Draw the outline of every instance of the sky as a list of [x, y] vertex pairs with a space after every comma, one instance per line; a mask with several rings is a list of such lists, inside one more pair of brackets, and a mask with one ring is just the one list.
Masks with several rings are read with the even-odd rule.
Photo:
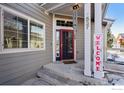
[[111, 28], [111, 32], [116, 36], [118, 35], [116, 34], [123, 33], [124, 33], [124, 3], [113, 3], [109, 4], [109, 5], [108, 9], [106, 13], [106, 18], [110, 18], [115, 20], [115, 21], [112, 26]]

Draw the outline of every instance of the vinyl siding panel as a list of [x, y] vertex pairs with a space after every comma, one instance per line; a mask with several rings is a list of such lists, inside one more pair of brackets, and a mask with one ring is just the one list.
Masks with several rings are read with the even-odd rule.
[[[1, 40], [2, 42], [1, 36], [0, 39], [0, 52], [2, 49], [2, 45]], [[2, 25], [1, 21], [0, 22], [0, 37], [1, 35], [1, 31], [2, 33], [1, 28], [1, 23]], [[1, 7], [0, 9], [0, 20], [1, 20], [1, 14], [2, 16]]]
[[76, 40], [77, 38], [76, 43], [77, 57], [78, 60], [82, 60], [84, 57], [84, 22], [82, 18], [78, 18], [78, 30], [76, 36]]
[[31, 17], [44, 23], [45, 23], [46, 44], [46, 48], [45, 50], [35, 51], [26, 52], [14, 53], [4, 54], [0, 54], [0, 84], [20, 84], [24, 82], [26, 80], [30, 78], [35, 75], [37, 70], [39, 70], [41, 66], [46, 64], [52, 62], [52, 16], [51, 14], [49, 15], [44, 14], [44, 13], [40, 7], [36, 4], [24, 4], [26, 3], [18, 4], [20, 3], [16, 4], [8, 3], [10, 4], [1, 4], [8, 7], [14, 10], [19, 11], [19, 12]]
[[[78, 20], [78, 25], [77, 38], [77, 48], [76, 46], [77, 52], [77, 59], [84, 59], [84, 48], [85, 50], [84, 45], [84, 41], [85, 37], [84, 32], [84, 19], [80, 18]], [[91, 22], [91, 60], [93, 60], [93, 51], [94, 53], [93, 48], [93, 44], [94, 40], [93, 42], [94, 36], [94, 24], [95, 23]]]

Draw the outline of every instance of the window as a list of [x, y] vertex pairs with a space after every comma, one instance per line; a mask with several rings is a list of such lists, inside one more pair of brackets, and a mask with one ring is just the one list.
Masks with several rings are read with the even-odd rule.
[[[30, 17], [19, 13], [18, 12], [16, 13], [4, 11], [3, 20], [3, 32], [2, 30], [3, 34], [3, 40], [4, 38], [3, 42], [4, 44], [3, 48], [7, 50], [16, 49], [26, 48], [30, 50], [35, 49], [33, 48], [45, 49], [45, 24]], [[17, 16], [18, 15], [20, 16]]]
[[44, 34], [45, 36], [44, 32], [43, 25], [38, 24], [34, 22], [31, 22], [30, 25], [30, 41], [31, 43], [30, 44], [31, 48], [44, 48]]
[[71, 21], [57, 20], [56, 23], [57, 26], [62, 26], [69, 27], [73, 27], [73, 22]]
[[27, 24], [27, 20], [21, 18], [17, 16], [15, 16], [7, 12], [4, 12], [4, 48], [27, 48], [28, 46], [28, 33]]

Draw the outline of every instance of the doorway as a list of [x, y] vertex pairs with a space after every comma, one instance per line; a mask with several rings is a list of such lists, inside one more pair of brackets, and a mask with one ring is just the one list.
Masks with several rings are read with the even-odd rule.
[[63, 60], [74, 59], [74, 34], [73, 30], [69, 30], [62, 29], [58, 30], [55, 31], [57, 31], [56, 34], [56, 60]]

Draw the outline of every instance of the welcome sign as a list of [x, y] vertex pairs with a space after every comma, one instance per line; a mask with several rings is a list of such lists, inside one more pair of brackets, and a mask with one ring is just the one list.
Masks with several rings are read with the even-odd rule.
[[103, 33], [96, 33], [94, 36], [94, 77], [98, 78], [102, 78], [104, 76], [103, 71]]

